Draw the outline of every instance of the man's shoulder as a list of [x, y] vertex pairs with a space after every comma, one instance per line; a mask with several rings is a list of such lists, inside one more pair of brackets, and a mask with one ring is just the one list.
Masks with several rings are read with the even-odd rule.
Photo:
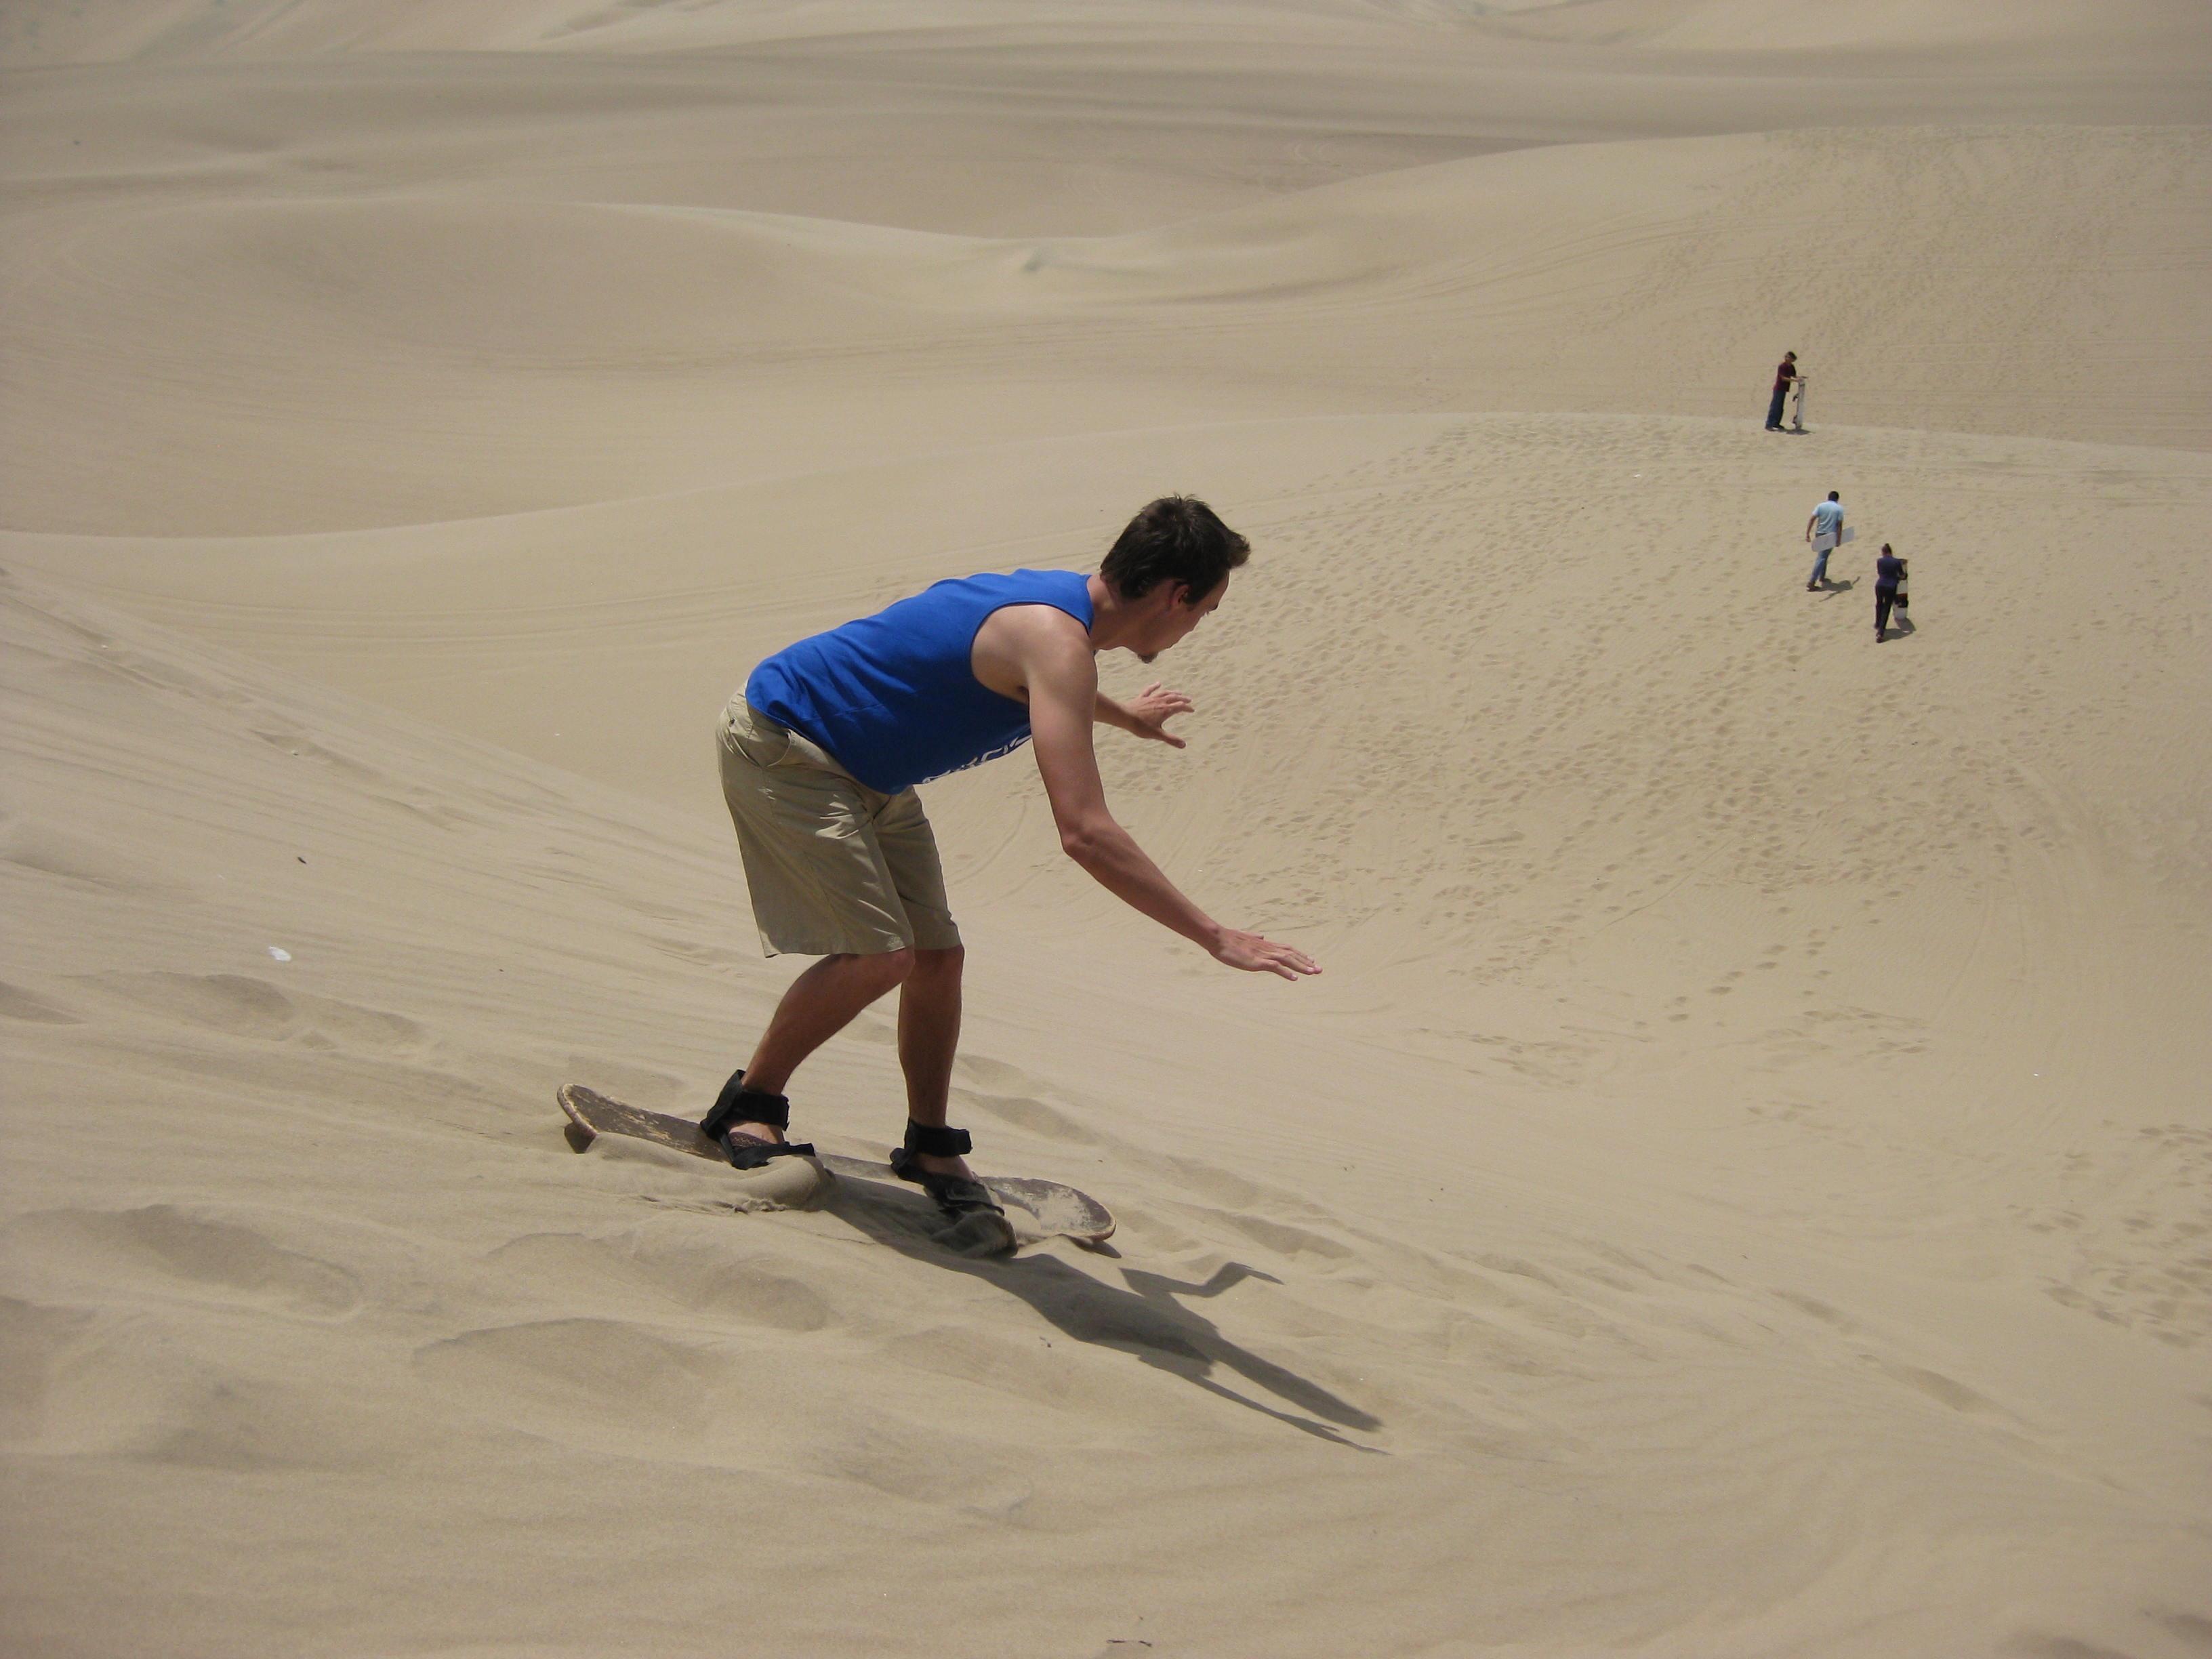
[[987, 653], [1030, 670], [1086, 668], [1095, 672], [1095, 656], [1091, 648], [1089, 633], [1082, 621], [1066, 611], [1046, 602], [1018, 602], [1005, 605], [992, 612], [978, 630], [975, 645]]
[[1082, 620], [1060, 606], [1044, 599], [1012, 601], [997, 607], [985, 621], [984, 626], [1044, 638], [1088, 639], [1088, 630]]

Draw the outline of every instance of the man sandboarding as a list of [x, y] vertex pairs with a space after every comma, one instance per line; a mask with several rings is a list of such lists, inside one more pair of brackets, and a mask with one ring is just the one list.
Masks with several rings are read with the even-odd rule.
[[1249, 545], [1200, 501], [1171, 496], [1152, 502], [1130, 522], [1094, 575], [1030, 570], [945, 580], [875, 615], [798, 642], [762, 662], [723, 713], [720, 769], [765, 951], [819, 957], [791, 984], [744, 1068], [732, 1075], [700, 1127], [741, 1170], [814, 1152], [787, 1142], [788, 1079], [806, 1057], [894, 986], [901, 991], [896, 1036], [910, 1120], [892, 1166], [957, 1221], [1005, 1226], [1003, 1211], [964, 1163], [971, 1137], [945, 1121], [961, 1016], [963, 950], [916, 784], [1009, 752], [1030, 738], [1064, 850], [1111, 893], [1232, 967], [1292, 979], [1320, 970], [1302, 951], [1216, 922], [1179, 891], [1109, 813], [1091, 743], [1094, 721], [1182, 748], [1164, 725], [1192, 703], [1157, 684], [1124, 703], [1098, 692], [1096, 654], [1126, 648], [1147, 663], [1185, 637], [1220, 604]]

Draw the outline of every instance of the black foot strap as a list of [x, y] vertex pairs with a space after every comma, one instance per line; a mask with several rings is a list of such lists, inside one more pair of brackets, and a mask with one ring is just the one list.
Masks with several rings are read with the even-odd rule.
[[972, 1150], [972, 1139], [966, 1130], [949, 1127], [925, 1125], [908, 1120], [903, 1146], [908, 1152], [939, 1157], [963, 1157]]
[[[1004, 1217], [1004, 1208], [981, 1182], [957, 1175], [939, 1174], [922, 1168], [914, 1150], [902, 1148], [892, 1151], [889, 1162], [893, 1171], [900, 1179], [921, 1186], [945, 1214], [957, 1219], [972, 1213], [986, 1212]], [[965, 1146], [961, 1153], [932, 1153], [935, 1156], [964, 1155]], [[965, 1142], [964, 1132], [952, 1131], [957, 1134]]]
[[777, 1157], [793, 1156], [812, 1158], [817, 1155], [812, 1143], [770, 1142], [741, 1132], [729, 1131], [719, 1139], [732, 1166], [741, 1171], [761, 1169]]
[[732, 1166], [739, 1170], [757, 1170], [779, 1156], [816, 1156], [812, 1144], [771, 1141], [733, 1128], [734, 1124], [751, 1122], [774, 1127], [780, 1132], [789, 1127], [790, 1107], [788, 1097], [745, 1087], [742, 1068], [732, 1074], [724, 1086], [714, 1106], [699, 1125], [702, 1133], [721, 1145]]
[[791, 1108], [787, 1097], [744, 1086], [744, 1072], [741, 1068], [726, 1081], [713, 1109], [700, 1122], [699, 1128], [711, 1139], [720, 1139], [732, 1124], [749, 1121], [764, 1124], [781, 1131], [788, 1128]]

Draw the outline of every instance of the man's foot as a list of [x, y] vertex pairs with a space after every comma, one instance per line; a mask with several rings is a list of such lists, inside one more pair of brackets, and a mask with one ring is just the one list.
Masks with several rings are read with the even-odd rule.
[[976, 1180], [963, 1158], [937, 1156], [908, 1152], [907, 1156], [920, 1171], [934, 1176], [963, 1180]]
[[698, 1125], [704, 1134], [720, 1144], [733, 1167], [742, 1170], [759, 1169], [778, 1157], [814, 1157], [812, 1145], [788, 1143], [784, 1133], [789, 1124], [788, 1097], [746, 1086], [742, 1068], [729, 1079], [714, 1106]]
[[900, 1179], [922, 1186], [948, 1214], [957, 1215], [969, 1209], [982, 1208], [1002, 1213], [1002, 1208], [983, 1184], [973, 1176], [962, 1158], [918, 1154], [907, 1146], [892, 1150], [888, 1162]]
[[967, 1131], [942, 1125], [927, 1125], [909, 1120], [902, 1146], [891, 1152], [889, 1162], [899, 1178], [922, 1185], [949, 1212], [957, 1207], [1000, 1207], [964, 1162], [964, 1154], [972, 1149], [972, 1139]]
[[950, 1231], [955, 1247], [970, 1254], [999, 1254], [1013, 1249], [1017, 1240], [1002, 1207], [988, 1189], [967, 1170], [963, 1155], [973, 1146], [966, 1131], [909, 1121], [904, 1145], [890, 1153], [890, 1168], [900, 1179], [921, 1185], [954, 1225]]
[[756, 1134], [738, 1127], [726, 1130], [718, 1139], [732, 1167], [742, 1171], [765, 1167], [773, 1159], [783, 1157], [812, 1158], [817, 1155], [812, 1143], [790, 1143], [769, 1126], [770, 1134]]

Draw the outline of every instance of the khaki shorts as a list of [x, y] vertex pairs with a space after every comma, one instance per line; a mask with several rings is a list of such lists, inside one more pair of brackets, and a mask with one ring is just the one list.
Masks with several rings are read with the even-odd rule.
[[754, 912], [767, 955], [875, 954], [904, 948], [950, 949], [962, 943], [949, 908], [934, 836], [913, 788], [888, 796], [861, 783], [817, 744], [753, 710], [739, 695], [725, 709], [718, 733], [723, 790], [737, 832]]

